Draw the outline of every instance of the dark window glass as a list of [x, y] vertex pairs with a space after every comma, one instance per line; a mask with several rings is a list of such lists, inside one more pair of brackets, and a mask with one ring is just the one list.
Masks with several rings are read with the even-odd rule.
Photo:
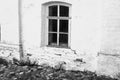
[[57, 32], [57, 20], [53, 19], [49, 19], [49, 31], [53, 32]]
[[60, 20], [60, 27], [59, 28], [60, 32], [68, 32], [68, 20]]
[[57, 16], [57, 7], [59, 6], [55, 5], [53, 6], [49, 6], [49, 16]]
[[59, 45], [63, 47], [67, 47], [68, 45], [68, 34], [60, 34], [59, 37]]
[[60, 6], [60, 16], [63, 17], [68, 17], [69, 15], [69, 7], [64, 6]]
[[55, 33], [49, 33], [49, 38], [48, 42], [49, 40], [49, 45], [56, 46], [57, 44], [57, 34]]

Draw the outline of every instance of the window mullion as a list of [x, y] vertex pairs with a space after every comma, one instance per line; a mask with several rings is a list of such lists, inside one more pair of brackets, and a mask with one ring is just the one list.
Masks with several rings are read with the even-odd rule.
[[59, 47], [59, 18], [58, 20], [57, 18], [58, 22], [57, 29], [58, 27], [57, 32], [57, 44]]
[[[56, 20], [58, 21], [57, 28], [57, 44], [59, 47], [59, 18]], [[59, 4], [58, 6], [58, 18], [59, 16]]]

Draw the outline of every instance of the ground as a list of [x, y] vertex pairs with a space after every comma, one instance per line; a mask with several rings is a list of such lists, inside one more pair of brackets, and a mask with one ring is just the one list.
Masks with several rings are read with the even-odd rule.
[[13, 59], [13, 63], [7, 62], [5, 59], [1, 58], [0, 59], [0, 80], [116, 80], [118, 79], [107, 77], [109, 76], [100, 75], [99, 77], [95, 72], [87, 71], [80, 71], [76, 70], [78, 71], [72, 70], [65, 70], [63, 66], [59, 64], [59, 65], [56, 66], [62, 66], [60, 67], [50, 67], [50, 66], [46, 64], [42, 65], [37, 65], [36, 63], [22, 62], [19, 61], [15, 59]]
[[[29, 58], [31, 61], [35, 62], [33, 61], [37, 61], [39, 65], [40, 64], [48, 64], [52, 67], [53, 67], [58, 64], [62, 64], [64, 63], [66, 69], [69, 70], [83, 70], [81, 71], [85, 70], [88, 70], [95, 71], [96, 67], [96, 66], [93, 66], [93, 64], [97, 65], [96, 64], [95, 60], [94, 62], [95, 58], [96, 57], [91, 57], [91, 55], [87, 56], [84, 55], [84, 53], [78, 54], [73, 50], [69, 49], [62, 49], [54, 48], [42, 47], [44, 48], [32, 49], [27, 49], [29, 50], [25, 52], [27, 53], [25, 53], [27, 57], [25, 58]], [[5, 57], [9, 60], [12, 60], [12, 58], [15, 58], [19, 60], [19, 50], [16, 48], [9, 47], [3, 46], [1, 46], [0, 51], [0, 56]], [[92, 63], [93, 61], [94, 63]]]
[[[69, 49], [62, 49], [46, 47], [42, 47], [44, 48], [32, 49], [28, 49], [25, 54], [26, 54], [26, 58], [24, 59], [28, 60], [32, 60], [30, 61], [35, 62], [39, 64], [40, 65], [46, 65], [46, 64], [50, 66], [51, 67], [55, 67], [53, 68], [58, 69], [62, 66], [64, 69], [70, 71], [68, 70], [81, 71], [89, 71], [94, 72], [98, 75], [102, 75], [103, 74], [107, 76], [113, 77], [117, 77], [115, 75], [117, 74], [114, 74], [116, 70], [111, 70], [113, 72], [110, 72], [110, 68], [111, 69], [115, 69], [113, 68], [117, 65], [110, 67], [112, 66], [107, 66], [106, 65], [102, 67], [100, 66], [104, 65], [100, 63], [102, 63], [106, 64], [106, 62], [104, 61], [107, 61], [109, 59], [114, 59], [118, 60], [117, 59], [112, 57], [113, 58], [107, 58], [107, 56], [104, 60], [104, 57], [102, 56], [97, 57], [93, 55], [93, 56], [90, 54], [86, 56], [86, 53], [81, 52], [79, 55], [76, 51]], [[20, 60], [19, 51], [17, 47], [13, 47], [9, 45], [10, 46], [6, 45], [8, 46], [4, 45], [1, 45], [0, 48], [0, 57], [1, 57], [7, 60], [7, 61], [11, 61], [14, 59], [12, 58], [19, 60]], [[99, 64], [100, 68], [100, 72], [98, 69], [98, 73], [97, 70], [97, 66], [98, 66], [97, 62], [101, 64]], [[105, 68], [108, 67], [109, 67], [109, 69]], [[112, 62], [115, 63], [115, 62], [116, 61]], [[107, 73], [108, 71], [109, 73], [109, 74]], [[100, 59], [99, 61], [97, 60]], [[108, 65], [108, 62], [107, 64]]]

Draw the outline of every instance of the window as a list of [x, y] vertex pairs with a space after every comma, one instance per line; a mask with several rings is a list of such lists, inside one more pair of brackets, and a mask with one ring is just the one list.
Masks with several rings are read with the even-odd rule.
[[48, 6], [47, 4], [47, 13], [46, 17], [47, 21], [46, 19], [47, 29], [46, 27], [47, 31], [46, 31], [47, 33], [47, 44], [48, 46], [63, 47], [69, 47], [70, 37], [70, 18], [71, 20], [70, 15], [70, 5], [66, 3], [56, 2], [52, 3], [51, 2]]

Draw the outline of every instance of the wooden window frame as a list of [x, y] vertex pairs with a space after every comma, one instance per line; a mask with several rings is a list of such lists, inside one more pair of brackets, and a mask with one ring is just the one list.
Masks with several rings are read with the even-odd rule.
[[[47, 30], [44, 30], [46, 34], [45, 35], [45, 39], [43, 40], [47, 40], [45, 42], [45, 46], [51, 47], [64, 48], [70, 48], [71, 36], [71, 4], [63, 2], [59, 2], [58, 1], [54, 2], [48, 2], [44, 4], [45, 6], [46, 7], [42, 9], [45, 9], [45, 14], [47, 14], [43, 17], [45, 17], [44, 21], [45, 19], [45, 23], [46, 25], [42, 27], [47, 27], [45, 29]], [[47, 21], [50, 19], [56, 19], [58, 21], [57, 26], [57, 46], [53, 46], [48, 44], [49, 40], [48, 39], [48, 34], [51, 33], [55, 33], [53, 32], [49, 32], [49, 25], [48, 27], [49, 22]], [[59, 33], [67, 34], [68, 36], [68, 46], [67, 47], [59, 46]], [[62, 32], [59, 32], [59, 20], [68, 20], [68, 32], [64, 32], [66, 33]], [[69, 14], [68, 12], [69, 16], [67, 17], [60, 17], [59, 14], [60, 16], [59, 12], [60, 6], [65, 6], [69, 8]], [[59, 6], [57, 7], [58, 9], [57, 8], [58, 13], [57, 14], [58, 16], [57, 17], [49, 16], [49, 6], [54, 6], [55, 5]]]

